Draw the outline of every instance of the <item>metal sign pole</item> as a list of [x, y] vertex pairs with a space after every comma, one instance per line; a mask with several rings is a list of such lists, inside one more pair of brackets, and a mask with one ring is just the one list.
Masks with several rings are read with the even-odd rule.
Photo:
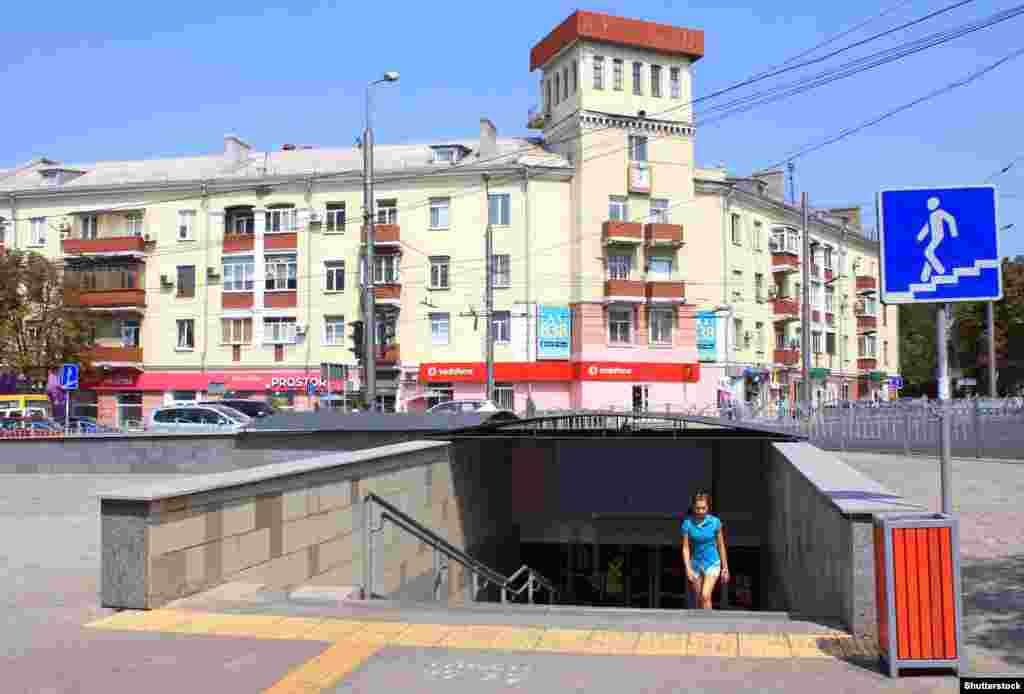
[[950, 388], [948, 366], [947, 330], [949, 304], [938, 305], [937, 318], [938, 392], [940, 412], [940, 465], [942, 512], [946, 514], [952, 514], [951, 481], [952, 470], [951, 457], [951, 434], [949, 406]]

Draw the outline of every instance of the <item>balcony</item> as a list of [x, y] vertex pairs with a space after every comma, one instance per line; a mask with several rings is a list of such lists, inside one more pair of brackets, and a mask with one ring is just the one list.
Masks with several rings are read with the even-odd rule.
[[794, 254], [774, 252], [772, 254], [772, 271], [775, 273], [782, 273], [795, 272], [800, 270], [800, 262], [798, 257]]
[[835, 318], [834, 314], [830, 312], [825, 312], [825, 321], [827, 325], [832, 326], [835, 324]]
[[877, 357], [859, 357], [857, 361], [857, 368], [862, 371], [871, 371], [877, 368]]
[[124, 364], [139, 365], [143, 364], [143, 351], [141, 347], [107, 346], [95, 346], [88, 351], [88, 356], [95, 365], [120, 365]]
[[146, 304], [146, 293], [144, 289], [105, 289], [101, 290], [72, 290], [68, 297], [68, 304], [91, 308], [144, 308]]
[[222, 293], [222, 307], [225, 309], [243, 309], [252, 308], [255, 302], [254, 297], [254, 292], [230, 292], [226, 291]]
[[617, 279], [607, 279], [604, 284], [604, 292], [607, 300], [612, 300], [634, 302], [643, 302], [646, 297], [646, 287], [644, 281]]
[[773, 358], [775, 363], [781, 364], [787, 366], [795, 366], [799, 361], [799, 350], [793, 349], [775, 349]]
[[297, 248], [297, 242], [298, 236], [297, 232], [275, 232], [273, 233], [266, 233], [264, 237], [264, 247], [266, 251], [279, 250], [292, 250]]
[[231, 234], [224, 236], [223, 243], [223, 253], [252, 252], [254, 249], [254, 234]]
[[646, 284], [646, 297], [648, 302], [653, 303], [680, 303], [685, 301], [685, 282], [681, 281], [648, 281]]
[[644, 236], [642, 224], [620, 221], [608, 220], [603, 223], [602, 230], [602, 240], [605, 245], [616, 244], [642, 244]]
[[856, 288], [858, 292], [867, 293], [876, 291], [877, 287], [877, 282], [875, 277], [866, 275], [858, 275], [856, 278]]
[[664, 223], [650, 223], [645, 225], [644, 231], [646, 246], [661, 246], [678, 247], [683, 245], [683, 226]]
[[116, 237], [89, 239], [63, 239], [62, 244], [63, 253], [71, 255], [79, 255], [132, 254], [144, 252], [146, 242], [142, 236], [121, 236]]
[[276, 309], [293, 308], [297, 307], [297, 291], [266, 291], [264, 297], [264, 304], [266, 308]]
[[[374, 224], [374, 246], [400, 246], [401, 242], [400, 225], [396, 224]], [[367, 237], [367, 230], [364, 226], [361, 231], [361, 239], [362, 243], [366, 243]]]
[[395, 364], [400, 362], [400, 345], [396, 343], [377, 346], [377, 355], [376, 360], [378, 364]]
[[785, 320], [799, 320], [799, 305], [795, 300], [787, 298], [777, 298], [773, 300], [773, 309], [776, 321]]
[[812, 310], [811, 314], [811, 318], [812, 322], [817, 323], [821, 323], [821, 311], [817, 310]]
[[834, 273], [832, 269], [826, 268], [824, 271], [824, 277], [825, 281], [832, 281], [834, 278]]
[[821, 266], [816, 263], [811, 263], [810, 271], [810, 275], [814, 278], [821, 278], [822, 273], [821, 270]]
[[400, 305], [401, 301], [401, 284], [378, 284], [374, 286], [374, 298], [376, 303], [382, 303], [387, 304]]
[[866, 332], [872, 332], [877, 330], [877, 317], [872, 315], [858, 314], [856, 317], [858, 330]]

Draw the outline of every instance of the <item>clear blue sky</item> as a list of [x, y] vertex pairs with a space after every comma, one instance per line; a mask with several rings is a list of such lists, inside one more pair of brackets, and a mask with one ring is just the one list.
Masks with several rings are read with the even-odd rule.
[[[582, 5], [554, 0], [520, 2], [505, 6], [467, 2], [425, 3], [287, 2], [260, 8], [257, 2], [180, 0], [174, 3], [14, 3], [6, 9], [0, 44], [5, 103], [0, 148], [0, 168], [42, 155], [71, 163], [219, 152], [224, 132], [236, 132], [260, 149], [292, 143], [348, 147], [361, 128], [363, 85], [385, 70], [400, 70], [401, 83], [379, 90], [376, 117], [378, 142], [426, 141], [443, 137], [476, 135], [480, 115], [493, 119], [502, 135], [537, 134], [525, 128], [527, 109], [534, 104], [537, 75], [528, 72], [529, 48], [575, 9], [591, 9], [705, 30], [706, 56], [694, 68], [697, 97], [762, 70], [897, 2], [872, 0], [854, 3], [788, 0], [773, 3], [727, 0], [592, 2]], [[978, 182], [1024, 152], [1024, 57], [965, 87], [797, 161], [797, 187], [808, 192], [813, 205], [869, 204], [877, 187]], [[698, 164], [726, 163], [731, 172], [742, 174], [777, 161], [794, 148], [902, 104], [1024, 45], [1024, 16], [913, 57], [704, 128], [698, 131]], [[1006, 254], [1024, 253], [1024, 160], [1009, 174], [1000, 177], [1002, 222], [1017, 225], [1003, 237]], [[879, 47], [945, 28], [1012, 6], [1012, 0], [979, 0]], [[952, 0], [916, 0], [842, 43], [941, 7]]]

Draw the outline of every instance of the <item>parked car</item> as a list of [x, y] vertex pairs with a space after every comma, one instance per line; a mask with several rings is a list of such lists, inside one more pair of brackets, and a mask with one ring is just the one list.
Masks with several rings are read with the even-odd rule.
[[427, 410], [427, 414], [450, 414], [467, 413], [490, 412], [496, 412], [501, 409], [493, 401], [487, 400], [474, 400], [466, 399], [464, 400], [453, 400], [440, 403]]
[[186, 433], [235, 432], [242, 430], [252, 422], [252, 418], [237, 410], [217, 404], [193, 405], [172, 406], [157, 408], [151, 413], [147, 430], [157, 432]]
[[197, 403], [202, 406], [215, 405], [231, 408], [244, 414], [251, 418], [260, 418], [279, 413], [272, 405], [264, 401], [245, 399], [223, 399], [225, 400], [207, 401]]
[[75, 416], [69, 418], [68, 422], [70, 431], [74, 433], [90, 434], [105, 433], [120, 433], [118, 429], [98, 423], [94, 418], [88, 417]]

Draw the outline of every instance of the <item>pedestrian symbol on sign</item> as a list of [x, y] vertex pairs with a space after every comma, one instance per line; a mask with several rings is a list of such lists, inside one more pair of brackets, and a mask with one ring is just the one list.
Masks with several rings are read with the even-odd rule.
[[917, 235], [917, 242], [923, 242], [930, 232], [931, 238], [924, 252], [925, 256], [925, 262], [920, 278], [922, 283], [927, 283], [933, 271], [940, 276], [945, 273], [944, 267], [939, 259], [935, 256], [935, 251], [944, 238], [944, 225], [948, 224], [952, 238], [958, 238], [958, 229], [956, 220], [951, 214], [940, 208], [941, 200], [937, 197], [931, 197], [927, 202], [928, 208], [931, 212], [928, 221]]

